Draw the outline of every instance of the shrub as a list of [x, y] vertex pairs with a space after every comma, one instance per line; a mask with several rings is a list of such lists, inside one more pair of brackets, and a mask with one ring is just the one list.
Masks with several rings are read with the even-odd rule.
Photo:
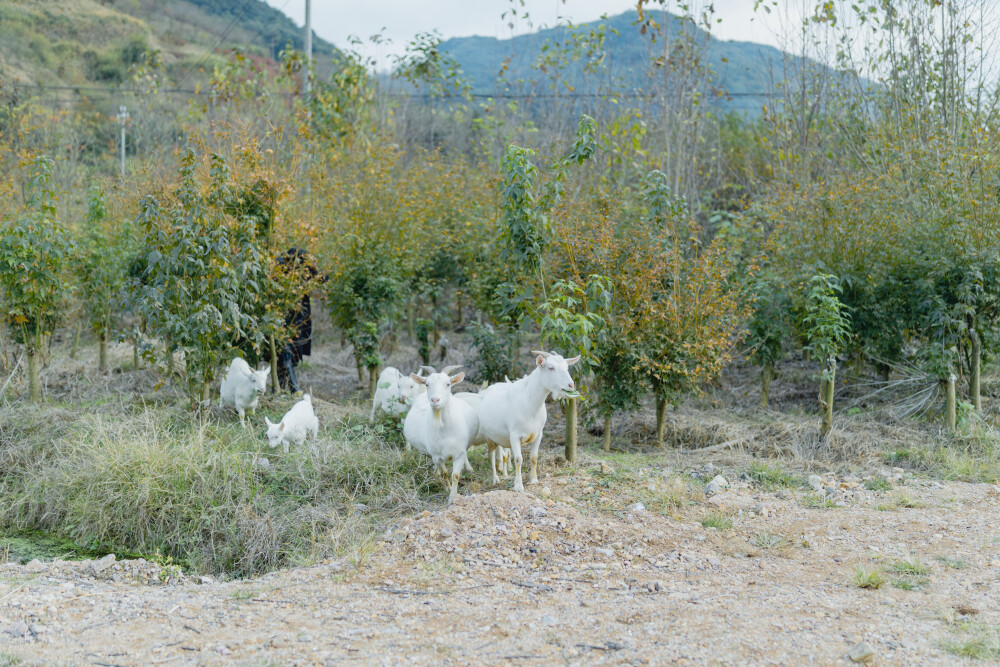
[[51, 334], [59, 320], [69, 288], [66, 278], [69, 244], [67, 234], [56, 218], [56, 196], [52, 186], [52, 161], [40, 155], [20, 165], [29, 169], [23, 204], [13, 219], [5, 220], [0, 231], [0, 296], [4, 306], [6, 323], [13, 331], [15, 339], [24, 345], [28, 363], [29, 389], [31, 401], [42, 400], [38, 372], [44, 337]]

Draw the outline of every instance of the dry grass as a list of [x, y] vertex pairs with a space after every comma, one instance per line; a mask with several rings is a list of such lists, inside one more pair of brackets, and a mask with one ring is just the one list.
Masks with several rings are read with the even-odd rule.
[[224, 571], [244, 576], [336, 555], [364, 558], [379, 531], [392, 519], [423, 509], [432, 492], [441, 490], [415, 453], [405, 453], [391, 435], [351, 421], [327, 426], [319, 440], [291, 450], [288, 455], [267, 448], [262, 439], [236, 424], [171, 415], [163, 410], [139, 410], [120, 405], [109, 414], [69, 413], [63, 409], [18, 407], [0, 408], [0, 463], [6, 473], [0, 479], [0, 503], [9, 509], [0, 520], [6, 531], [44, 530], [70, 538], [89, 549], [146, 554], [161, 552], [198, 571]]

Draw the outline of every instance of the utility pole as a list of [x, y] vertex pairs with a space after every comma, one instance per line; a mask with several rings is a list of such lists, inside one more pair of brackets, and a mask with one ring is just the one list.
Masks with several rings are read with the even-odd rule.
[[130, 116], [125, 105], [120, 105], [119, 112], [116, 117], [120, 124], [121, 129], [120, 152], [120, 161], [121, 165], [120, 170], [121, 179], [124, 180], [125, 176], [125, 158], [126, 124]]
[[306, 98], [310, 97], [311, 85], [310, 76], [311, 72], [312, 50], [311, 8], [311, 0], [305, 0], [305, 37], [304, 41], [305, 59], [305, 65], [303, 91]]

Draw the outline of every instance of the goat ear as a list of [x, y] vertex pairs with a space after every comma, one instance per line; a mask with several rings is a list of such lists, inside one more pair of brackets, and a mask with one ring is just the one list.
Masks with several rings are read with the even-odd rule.
[[464, 371], [463, 371], [450, 378], [451, 384], [453, 385], [459, 383], [464, 379], [465, 375]]
[[279, 430], [284, 430], [284, 427], [285, 425], [283, 421], [279, 424]]
[[566, 360], [568, 366], [571, 366], [579, 362], [581, 358], [581, 355], [577, 355], [577, 356]]
[[545, 361], [545, 357], [540, 352], [536, 358], [536, 365], [540, 367], [541, 366], [543, 365]]
[[261, 370], [263, 371], [260, 371], [266, 375], [269, 375], [270, 373], [271, 368], [269, 364], [268, 366]]
[[421, 376], [417, 374], [413, 373], [410, 376], [410, 378], [419, 384], [424, 385], [426, 384], [425, 379]]

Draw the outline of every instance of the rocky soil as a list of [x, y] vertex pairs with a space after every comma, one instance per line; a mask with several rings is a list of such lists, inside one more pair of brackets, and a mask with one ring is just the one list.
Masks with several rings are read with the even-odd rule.
[[[848, 476], [820, 475], [771, 489], [739, 473], [746, 463], [677, 470], [653, 466], [620, 471], [596, 459], [546, 476], [526, 493], [497, 490], [460, 497], [455, 505], [392, 525], [371, 552], [358, 561], [326, 562], [245, 581], [216, 581], [144, 561], [35, 562], [0, 565], [0, 664], [132, 665], [239, 664], [732, 664], [851, 664], [851, 658], [881, 664], [952, 664], [977, 657], [1000, 659], [1000, 491], [998, 487], [910, 478], [899, 471], [885, 471], [886, 483], [876, 486]], [[880, 573], [885, 581], [879, 588], [861, 588], [858, 570]]]

